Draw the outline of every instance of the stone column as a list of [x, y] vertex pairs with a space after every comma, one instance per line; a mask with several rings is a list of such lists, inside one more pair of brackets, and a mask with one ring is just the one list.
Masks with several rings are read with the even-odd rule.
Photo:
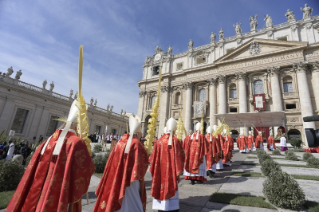
[[[239, 105], [239, 113], [246, 113], [247, 111], [247, 99], [246, 82], [246, 73], [242, 72], [238, 73], [236, 75], [238, 81]], [[241, 126], [243, 127], [240, 127], [240, 131], [242, 130], [246, 132], [246, 135], [248, 135], [248, 129], [249, 128]], [[246, 123], [247, 126], [250, 123]]]
[[167, 86], [161, 86], [161, 96], [160, 100], [159, 117], [159, 123], [158, 138], [160, 138], [160, 136], [164, 131], [164, 127], [166, 126], [166, 122], [168, 111], [168, 105], [169, 87]]
[[209, 86], [209, 93], [210, 111], [210, 122], [209, 126], [217, 125], [217, 123], [215, 115], [216, 113], [217, 100], [216, 96], [217, 98], [216, 88], [217, 78], [212, 78], [208, 80]]
[[[301, 111], [302, 117], [308, 116], [312, 116], [313, 115], [313, 111], [311, 99], [309, 89], [306, 73], [309, 66], [307, 63], [301, 62], [293, 65], [295, 72], [296, 70], [297, 78], [299, 95], [300, 101]], [[307, 128], [314, 128], [315, 130], [315, 122], [303, 122], [303, 125], [304, 129]]]
[[271, 78], [271, 83], [272, 97], [273, 107], [273, 111], [283, 111], [282, 97], [281, 92], [281, 87], [279, 81], [279, 73], [280, 67], [278, 66], [276, 67], [271, 67], [267, 68], [267, 72], [270, 74]]
[[239, 113], [246, 113], [247, 111], [247, 99], [246, 82], [246, 73], [242, 72], [238, 73], [236, 75], [238, 81], [239, 99]]
[[313, 82], [312, 82], [316, 105], [316, 110], [319, 111], [319, 61], [316, 62], [311, 65], [312, 75]]
[[225, 75], [221, 75], [218, 77], [219, 87], [219, 106], [218, 113], [221, 114], [225, 114], [227, 113], [226, 102], [226, 95], [227, 97], [226, 88], [226, 77]]
[[192, 120], [191, 122], [192, 114], [192, 102], [193, 104], [192, 95], [192, 90], [193, 84], [192, 82], [188, 82], [183, 84], [183, 88], [186, 92], [186, 97], [185, 114], [185, 128], [187, 132], [187, 134], [189, 130], [193, 130], [192, 127]]
[[146, 96], [147, 92], [143, 90], [140, 90], [139, 95], [138, 109], [137, 114], [141, 119], [143, 118], [144, 104], [145, 94]]

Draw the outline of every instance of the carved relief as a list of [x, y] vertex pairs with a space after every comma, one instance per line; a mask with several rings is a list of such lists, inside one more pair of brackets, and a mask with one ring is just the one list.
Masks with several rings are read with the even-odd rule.
[[218, 80], [218, 78], [210, 78], [212, 79], [208, 79], [207, 81], [209, 85], [216, 85], [216, 84]]
[[309, 64], [306, 62], [300, 62], [298, 63], [294, 63], [293, 66], [293, 70], [298, 73], [299, 72], [307, 72], [305, 71], [309, 68]]
[[226, 75], [219, 75], [218, 77], [218, 81], [220, 84], [224, 84], [226, 80]]
[[239, 73], [235, 73], [236, 79], [239, 80], [245, 80], [247, 76], [246, 72], [237, 72]]
[[261, 52], [261, 48], [259, 44], [259, 43], [254, 41], [255, 42], [251, 42], [249, 50], [250, 55], [255, 56], [253, 55], [257, 55]]
[[191, 82], [184, 82], [186, 83], [182, 83], [184, 84], [182, 85], [184, 90], [191, 89], [192, 89], [193, 83]]
[[272, 76], [277, 75], [279, 74], [280, 70], [280, 66], [276, 66], [272, 67], [267, 67], [267, 73]]
[[164, 93], [169, 91], [169, 86], [161, 86], [161, 92]]

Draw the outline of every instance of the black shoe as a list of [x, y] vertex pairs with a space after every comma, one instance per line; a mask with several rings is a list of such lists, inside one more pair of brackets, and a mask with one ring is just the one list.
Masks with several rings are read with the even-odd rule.
[[210, 170], [206, 171], [208, 172], [208, 176], [211, 178], [213, 178], [213, 174], [215, 173]]
[[197, 180], [197, 184], [203, 184], [203, 181], [199, 180]]
[[194, 185], [195, 184], [195, 180], [191, 180], [191, 184]]

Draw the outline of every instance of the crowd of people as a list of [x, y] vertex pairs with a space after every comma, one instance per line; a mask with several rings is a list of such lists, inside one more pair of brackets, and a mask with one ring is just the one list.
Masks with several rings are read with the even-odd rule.
[[111, 143], [111, 141], [115, 139], [116, 141], [120, 140], [122, 136], [121, 136], [117, 134], [110, 134], [112, 133], [106, 134], [99, 134], [98, 132], [94, 132], [96, 133], [89, 135], [91, 136], [88, 136], [93, 143], [101, 143], [105, 142], [107, 143]]
[[12, 140], [11, 140], [7, 143], [6, 141], [0, 142], [0, 160], [8, 160], [12, 159], [15, 155], [22, 155], [23, 157], [23, 164], [25, 164], [26, 159], [31, 153], [31, 146], [28, 141], [25, 141], [23, 140], [17, 144], [17, 142]]

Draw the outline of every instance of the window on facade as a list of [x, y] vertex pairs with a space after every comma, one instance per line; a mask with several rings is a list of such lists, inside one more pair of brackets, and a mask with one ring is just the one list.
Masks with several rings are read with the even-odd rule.
[[29, 111], [24, 109], [18, 108], [14, 119], [13, 122], [11, 129], [15, 131], [15, 133], [22, 133], [24, 127], [28, 114]]
[[47, 131], [46, 136], [50, 136], [54, 133], [58, 126], [58, 122], [60, 121], [55, 120], [59, 118], [58, 116], [51, 116], [50, 119], [49, 126]]
[[179, 104], [180, 102], [180, 95], [181, 97], [180, 92], [177, 92], [175, 95], [175, 104]]
[[202, 88], [204, 89], [200, 89], [199, 92], [199, 101], [205, 101], [206, 99], [206, 89]]
[[237, 98], [237, 94], [236, 85], [232, 84], [230, 87], [230, 98], [232, 98], [236, 99]]
[[159, 75], [160, 67], [158, 66], [154, 66], [153, 69], [153, 76], [158, 75]]
[[288, 93], [293, 92], [292, 79], [291, 77], [286, 77], [283, 79], [283, 83], [284, 93]]
[[151, 101], [150, 107], [151, 106], [150, 108], [152, 108], [155, 101], [156, 96], [152, 96]]
[[288, 36], [285, 36], [277, 38], [277, 40], [283, 41], [287, 41], [288, 40]]
[[177, 70], [182, 70], [183, 68], [183, 63], [177, 63]]
[[206, 57], [198, 57], [197, 60], [197, 64], [205, 63], [206, 61]]
[[233, 113], [237, 113], [237, 108], [230, 108], [230, 110], [231, 114], [233, 111]]
[[286, 104], [286, 109], [296, 109], [296, 104]]
[[232, 49], [227, 49], [226, 52], [226, 54], [228, 54], [234, 51], [236, 49], [234, 48], [230, 48]]
[[255, 81], [254, 82], [254, 94], [262, 94], [264, 93], [263, 82], [262, 80], [257, 80]]
[[97, 125], [96, 124], [95, 131], [98, 135], [99, 134], [101, 133], [101, 126]]

